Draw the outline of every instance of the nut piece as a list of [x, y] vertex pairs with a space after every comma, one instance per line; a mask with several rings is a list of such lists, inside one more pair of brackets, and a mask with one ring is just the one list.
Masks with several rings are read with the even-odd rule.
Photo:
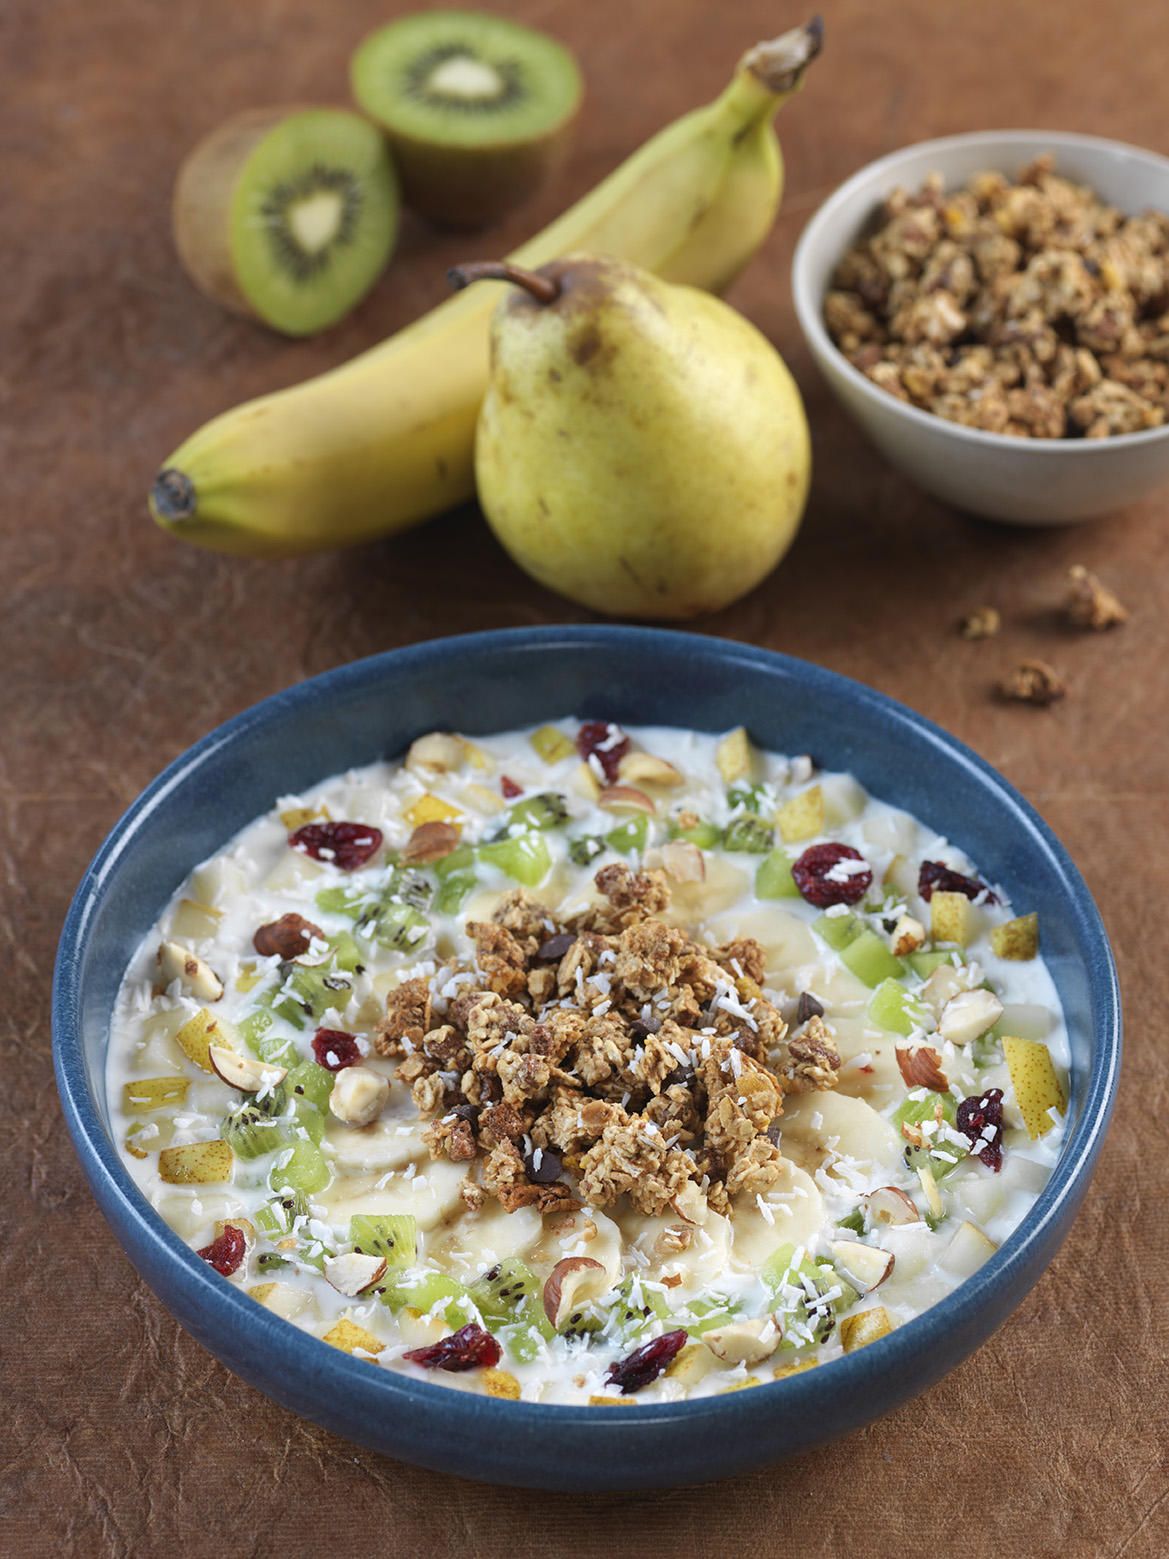
[[654, 801], [644, 792], [634, 787], [625, 785], [612, 785], [601, 791], [596, 803], [603, 810], [615, 813], [638, 813], [651, 815], [657, 810]]
[[306, 952], [314, 939], [324, 940], [324, 932], [316, 925], [297, 913], [287, 913], [277, 920], [260, 926], [253, 935], [253, 947], [261, 957], [279, 956], [282, 960], [293, 960]]
[[894, 1329], [891, 1320], [884, 1306], [878, 1306], [843, 1319], [840, 1326], [840, 1335], [844, 1352], [849, 1353], [890, 1333]]
[[355, 1251], [338, 1256], [324, 1258], [324, 1276], [331, 1286], [340, 1293], [348, 1297], [355, 1297], [369, 1288], [383, 1277], [388, 1266], [385, 1257]]
[[659, 866], [676, 882], [695, 882], [705, 880], [706, 872], [705, 860], [702, 850], [692, 842], [684, 840], [673, 840], [655, 850], [646, 852], [644, 862], [647, 868]]
[[1011, 674], [1000, 683], [1000, 692], [1004, 698], [1044, 707], [1051, 705], [1064, 697], [1068, 688], [1060, 675], [1049, 663], [1037, 658], [1022, 661]]
[[948, 1001], [942, 1011], [938, 1024], [938, 1031], [943, 1039], [957, 1045], [964, 1045], [972, 1042], [996, 1024], [1003, 1012], [1003, 1004], [993, 992], [979, 988], [961, 992]]
[[1000, 614], [996, 608], [989, 606], [981, 606], [961, 619], [959, 623], [959, 632], [966, 640], [983, 640], [994, 636], [1000, 631], [1001, 621]]
[[676, 767], [665, 760], [645, 752], [629, 752], [620, 761], [618, 772], [621, 781], [630, 784], [656, 784], [673, 788], [684, 783], [684, 776]]
[[928, 1044], [922, 1044], [915, 1047], [898, 1045], [895, 1052], [899, 1069], [908, 1089], [922, 1087], [941, 1093], [948, 1091], [949, 1083], [945, 1074], [941, 1069], [941, 1057], [936, 1048]]
[[835, 1264], [852, 1285], [864, 1293], [871, 1292], [882, 1284], [893, 1271], [895, 1259], [892, 1253], [852, 1240], [833, 1241], [830, 1247]]
[[895, 957], [904, 957], [920, 948], [925, 940], [925, 929], [921, 922], [912, 916], [905, 914], [897, 921], [892, 934], [892, 951]]
[[203, 1001], [217, 1001], [222, 997], [224, 989], [223, 983], [206, 962], [193, 952], [174, 942], [162, 942], [156, 956], [160, 982], [165, 989], [178, 979], [183, 992]]
[[433, 732], [413, 741], [406, 758], [406, 766], [410, 771], [450, 772], [462, 766], [468, 756], [468, 744], [460, 737], [452, 733]]
[[1069, 586], [1063, 613], [1073, 627], [1090, 631], [1104, 631], [1112, 627], [1121, 625], [1128, 620], [1129, 613], [1119, 600], [1098, 578], [1082, 565], [1074, 565], [1069, 571]]
[[428, 821], [416, 826], [400, 854], [401, 863], [410, 865], [425, 864], [444, 858], [458, 846], [461, 831], [448, 821]]
[[390, 1091], [389, 1081], [381, 1074], [366, 1066], [357, 1065], [345, 1068], [336, 1074], [336, 1080], [329, 1099], [329, 1109], [341, 1122], [358, 1127], [369, 1125], [378, 1118], [388, 1099]]
[[710, 1214], [710, 1209], [705, 1195], [696, 1182], [688, 1180], [671, 1199], [670, 1205], [674, 1212], [687, 1223], [700, 1226], [707, 1222]]
[[782, 1335], [771, 1316], [730, 1321], [726, 1325], [704, 1332], [702, 1340], [716, 1357], [729, 1364], [756, 1364], [771, 1356], [778, 1346]]
[[545, 1283], [543, 1291], [543, 1307], [548, 1320], [556, 1330], [560, 1330], [583, 1303], [602, 1294], [608, 1285], [607, 1273], [602, 1263], [588, 1257], [566, 1257], [555, 1265]]
[[893, 1186], [885, 1186], [868, 1193], [863, 1199], [869, 1223], [891, 1226], [920, 1222], [920, 1214], [912, 1199], [902, 1190]]
[[212, 1071], [223, 1081], [242, 1092], [255, 1093], [266, 1086], [274, 1087], [282, 1081], [287, 1074], [287, 1069], [212, 1043], [207, 1049]]

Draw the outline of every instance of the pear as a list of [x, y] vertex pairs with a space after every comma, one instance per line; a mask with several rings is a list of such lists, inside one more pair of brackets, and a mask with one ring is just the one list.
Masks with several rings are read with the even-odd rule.
[[515, 283], [492, 316], [489, 386], [478, 423], [475, 462], [479, 497], [490, 526], [515, 561], [539, 582], [587, 607], [614, 616], [679, 620], [718, 610], [748, 592], [770, 572], [793, 541], [806, 500], [810, 473], [810, 439], [799, 391], [775, 348], [734, 309], [703, 291], [667, 283], [627, 263], [604, 257], [570, 256], [529, 272], [503, 262], [460, 266], [449, 273], [455, 287], [490, 278]]

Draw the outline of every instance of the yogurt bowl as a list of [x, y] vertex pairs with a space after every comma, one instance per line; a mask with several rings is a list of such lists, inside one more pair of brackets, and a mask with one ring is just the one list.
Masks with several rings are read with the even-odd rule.
[[[1108, 941], [1082, 881], [1040, 819], [979, 759], [919, 717], [855, 683], [781, 656], [684, 634], [602, 627], [513, 631], [428, 643], [327, 673], [248, 711], [201, 742], [157, 780], [118, 824], [81, 885], [63, 934], [54, 1001], [55, 1056], [66, 1117], [96, 1196], [135, 1265], [184, 1326], [229, 1366], [278, 1400], [348, 1438], [411, 1462], [493, 1481], [551, 1488], [664, 1487], [724, 1476], [842, 1433], [926, 1386], [984, 1339], [1023, 1297], [1057, 1247], [1083, 1193], [1110, 1109], [1119, 1058], [1119, 1009]], [[985, 877], [1040, 914], [1044, 955], [1065, 1016], [1071, 1067], [1070, 1103], [1058, 1162], [1036, 1200], [990, 1260], [945, 1298], [864, 1348], [766, 1384], [675, 1401], [625, 1400], [617, 1413], [588, 1404], [504, 1400], [448, 1389], [339, 1351], [261, 1307], [201, 1260], [161, 1219], [137, 1188], [111, 1134], [116, 1102], [105, 1097], [106, 1052], [121, 973], [185, 876], [282, 796], [308, 790], [329, 775], [398, 755], [427, 730], [458, 729], [471, 738], [533, 725], [569, 713], [627, 724], [719, 732], [742, 723], [761, 748], [813, 755], [824, 770], [848, 770], [874, 795], [907, 810], [975, 861]]]

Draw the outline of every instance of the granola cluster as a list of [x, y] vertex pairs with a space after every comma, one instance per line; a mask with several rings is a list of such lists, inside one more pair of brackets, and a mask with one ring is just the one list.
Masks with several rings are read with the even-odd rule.
[[809, 1014], [793, 1033], [762, 987], [765, 960], [758, 942], [743, 938], [719, 947], [703, 946], [660, 918], [670, 903], [666, 874], [610, 864], [594, 880], [605, 900], [564, 921], [520, 889], [503, 897], [490, 922], [467, 922], [476, 950], [473, 965], [451, 960], [433, 976], [409, 978], [391, 993], [375, 1046], [382, 1055], [401, 1057], [399, 1072], [421, 1112], [433, 1118], [426, 1132], [431, 1155], [469, 1164], [465, 1200], [475, 1207], [490, 1193], [509, 1211], [529, 1205], [544, 1213], [575, 1208], [581, 1199], [603, 1208], [625, 1196], [642, 1213], [656, 1217], [672, 1209], [693, 1224], [707, 1207], [725, 1213], [738, 1195], [752, 1198], [767, 1191], [785, 1172], [773, 1125], [782, 1113], [784, 1092], [832, 1088], [841, 1060], [819, 1013]]
[[977, 173], [962, 190], [946, 193], [940, 174], [932, 174], [917, 193], [895, 190], [885, 203], [875, 229], [841, 259], [825, 302], [825, 322], [833, 339], [854, 365], [888, 393], [943, 418], [984, 431], [1031, 438], [1106, 437], [1161, 426], [1169, 409], [1169, 216], [1154, 211], [1127, 218], [1087, 188], [1056, 175], [1050, 155], [1023, 168], [1016, 184], [998, 172]]

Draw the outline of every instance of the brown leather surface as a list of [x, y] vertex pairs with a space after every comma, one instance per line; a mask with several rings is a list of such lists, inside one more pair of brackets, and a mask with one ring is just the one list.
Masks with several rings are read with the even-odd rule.
[[[958, 517], [917, 493], [867, 448], [815, 377], [793, 321], [786, 274], [802, 222], [836, 183], [874, 155], [937, 132], [1034, 124], [1114, 135], [1169, 153], [1164, 76], [1169, 19], [1161, 0], [1012, 5], [1006, 0], [827, 0], [828, 51], [782, 124], [790, 188], [776, 232], [731, 296], [787, 354], [809, 403], [818, 467], [806, 526], [788, 562], [750, 598], [700, 629], [793, 652], [869, 681], [951, 727], [1020, 785], [1068, 843], [1097, 895], [1119, 952], [1130, 1043], [1117, 1119], [1084, 1211], [1050, 1273], [993, 1342], [920, 1400], [831, 1448], [712, 1489], [579, 1500], [486, 1489], [360, 1453], [264, 1401], [191, 1342], [135, 1277], [88, 1196], [57, 1110], [49, 1059], [48, 986], [56, 935], [76, 879], [117, 813], [164, 763], [217, 722], [287, 683], [368, 652], [459, 630], [584, 618], [519, 575], [471, 512], [356, 554], [265, 566], [187, 551], [151, 528], [142, 499], [155, 465], [191, 428], [226, 405], [339, 362], [441, 298], [448, 262], [505, 250], [677, 112], [718, 90], [742, 46], [800, 18], [766, 0], [713, 5], [694, 0], [532, 0], [502, 8], [552, 28], [579, 49], [591, 94], [565, 175], [499, 232], [468, 242], [408, 227], [394, 267], [358, 314], [318, 342], [291, 344], [222, 314], [191, 291], [166, 235], [170, 179], [188, 143], [233, 109], [277, 99], [343, 98], [349, 47], [394, 4], [237, 0], [8, 0], [0, 10], [0, 164], [4, 204], [0, 306], [0, 476], [4, 489], [1, 725], [4, 889], [0, 911], [4, 1169], [0, 1550], [23, 1554], [221, 1555], [313, 1552], [507, 1556], [710, 1553], [1152, 1556], [1169, 1552], [1165, 1175], [1169, 958], [1165, 943], [1169, 493], [1107, 522], [1064, 533], [1010, 532]], [[1105, 637], [1068, 637], [1052, 616], [1067, 565], [1096, 566], [1134, 610], [1130, 625]], [[1043, 654], [1068, 674], [1070, 697], [1049, 712], [995, 703], [991, 686], [1012, 658]], [[1001, 639], [968, 645], [954, 635], [955, 617], [986, 600], [1004, 611]]]

